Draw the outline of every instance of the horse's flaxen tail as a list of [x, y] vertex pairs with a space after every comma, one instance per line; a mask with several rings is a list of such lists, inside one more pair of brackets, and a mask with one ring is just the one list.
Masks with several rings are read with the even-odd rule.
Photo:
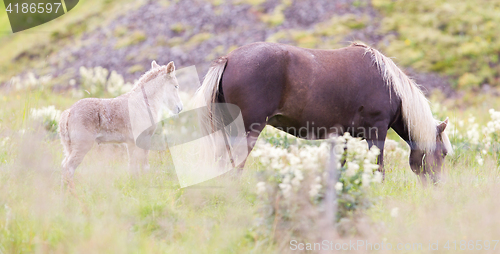
[[402, 101], [402, 108], [403, 118], [407, 126], [409, 134], [411, 140], [414, 141], [419, 149], [427, 151], [433, 151], [436, 146], [436, 121], [433, 116], [428, 101], [417, 84], [411, 79], [389, 58], [385, 56], [377, 50], [361, 43], [353, 43], [352, 46], [360, 46], [365, 48], [367, 53], [371, 54], [374, 63], [378, 68], [387, 85], [391, 88]]
[[62, 164], [64, 165], [66, 160], [70, 154], [71, 152], [71, 143], [68, 126], [68, 122], [70, 114], [70, 109], [66, 109], [68, 110], [63, 111], [61, 115], [58, 128], [59, 128], [59, 133], [64, 152], [65, 158]]
[[219, 90], [220, 82], [221, 78], [227, 63], [227, 57], [221, 57], [215, 61], [208, 71], [201, 86], [197, 91], [195, 95], [195, 102], [197, 107], [208, 106], [207, 109], [201, 119], [200, 119], [202, 126], [211, 126], [213, 129], [215, 125], [214, 121], [219, 121], [218, 119], [214, 119], [214, 114], [213, 110], [214, 108], [213, 103], [219, 102], [217, 100], [219, 94]]

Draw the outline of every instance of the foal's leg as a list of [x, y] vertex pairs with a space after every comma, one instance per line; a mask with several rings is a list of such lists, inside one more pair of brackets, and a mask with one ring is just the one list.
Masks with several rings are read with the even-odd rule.
[[94, 139], [92, 135], [84, 135], [77, 138], [71, 138], [71, 151], [69, 155], [65, 159], [63, 163], [63, 172], [62, 176], [64, 182], [72, 184], [73, 175], [76, 169], [82, 161], [85, 156], [91, 149], [94, 143]]
[[150, 167], [148, 159], [149, 150], [145, 150], [138, 147], [133, 143], [127, 143], [127, 147], [129, 156], [129, 167], [131, 172], [134, 173], [138, 173], [141, 169], [141, 167], [144, 171], [148, 171]]
[[135, 173], [139, 171], [138, 161], [137, 159], [137, 155], [139, 148], [133, 143], [127, 143], [127, 147], [129, 160], [129, 169], [131, 173]]
[[149, 150], [139, 149], [138, 148], [139, 152], [142, 162], [142, 170], [146, 172], [150, 170], [149, 159], [148, 161]]

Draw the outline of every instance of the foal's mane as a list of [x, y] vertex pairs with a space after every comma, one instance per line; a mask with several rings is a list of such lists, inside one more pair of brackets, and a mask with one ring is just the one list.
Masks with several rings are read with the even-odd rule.
[[[417, 148], [427, 151], [434, 151], [436, 147], [436, 138], [437, 132], [436, 121], [433, 116], [427, 99], [424, 95], [419, 86], [410, 78], [389, 58], [385, 56], [377, 50], [358, 42], [354, 42], [350, 46], [357, 46], [365, 48], [365, 54], [368, 53], [372, 56], [372, 61], [378, 68], [385, 82], [396, 94], [402, 100], [402, 110], [403, 118], [408, 129], [410, 141], [416, 142]], [[443, 136], [447, 135], [443, 131]]]
[[148, 82], [152, 80], [158, 76], [163, 72], [165, 73], [163, 74], [168, 74], [167, 70], [167, 66], [159, 66], [161, 67], [151, 69], [144, 73], [134, 85], [131, 91], [134, 91], [143, 86]]

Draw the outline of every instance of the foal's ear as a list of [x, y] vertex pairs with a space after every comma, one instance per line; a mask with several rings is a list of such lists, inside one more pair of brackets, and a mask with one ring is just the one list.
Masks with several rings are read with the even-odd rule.
[[160, 67], [156, 62], [154, 59], [151, 64], [152, 69], [159, 68]]
[[444, 121], [440, 123], [437, 127], [438, 134], [442, 133], [446, 128], [448, 123], [448, 116]]
[[172, 61], [168, 63], [167, 66], [167, 73], [171, 73], [171, 72], [175, 71], [175, 66], [173, 61]]

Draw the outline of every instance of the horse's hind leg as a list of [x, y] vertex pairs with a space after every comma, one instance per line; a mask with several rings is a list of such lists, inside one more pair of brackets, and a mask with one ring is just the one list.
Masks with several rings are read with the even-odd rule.
[[247, 144], [248, 152], [245, 159], [237, 166], [238, 172], [242, 171], [245, 165], [249, 155], [253, 149], [255, 145], [260, 134], [266, 125], [266, 123], [254, 123], [248, 128], [247, 129]]
[[90, 138], [88, 139], [72, 139], [71, 150], [70, 154], [67, 156], [63, 162], [63, 171], [62, 178], [63, 176], [63, 181], [67, 183], [72, 184], [73, 175], [76, 169], [80, 164], [85, 156], [92, 147], [95, 139]]

